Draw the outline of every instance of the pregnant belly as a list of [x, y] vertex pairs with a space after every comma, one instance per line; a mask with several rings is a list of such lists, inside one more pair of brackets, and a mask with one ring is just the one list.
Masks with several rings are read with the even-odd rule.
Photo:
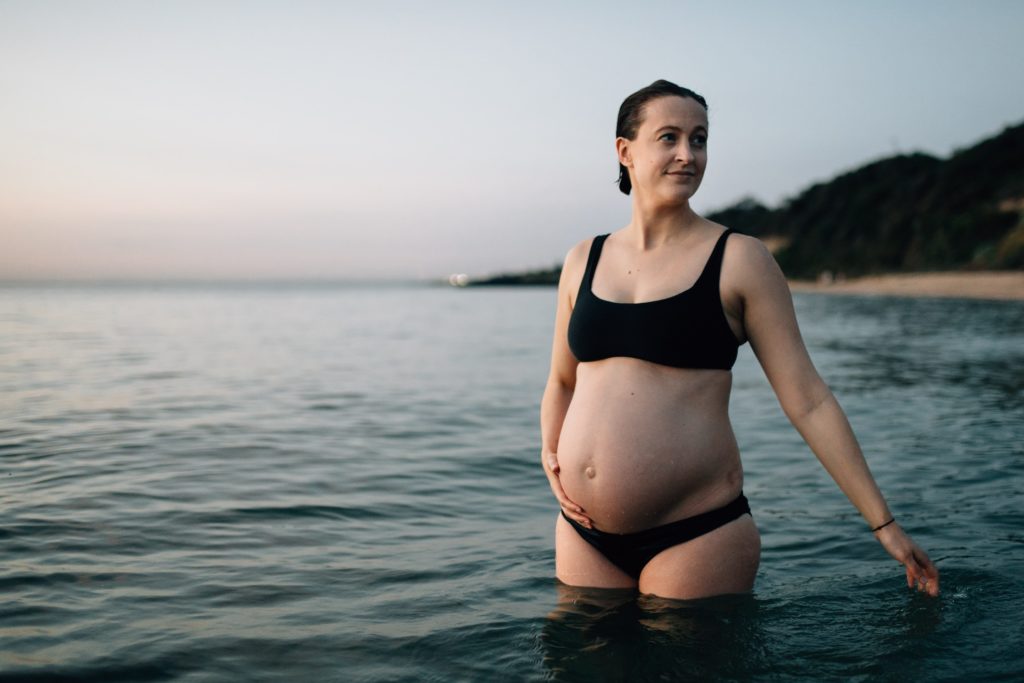
[[559, 456], [561, 471], [560, 479], [567, 497], [582, 506], [598, 529], [615, 533], [631, 533], [694, 515], [727, 504], [742, 489], [742, 477], [732, 458], [724, 458], [720, 455], [702, 458], [691, 452], [660, 454], [625, 452], [615, 454], [602, 452], [589, 457]]
[[615, 533], [630, 533], [691, 516], [727, 504], [742, 489], [742, 467], [725, 404], [705, 401], [697, 407], [668, 402], [590, 400], [586, 387], [578, 387], [563, 424], [558, 451], [561, 484], [567, 496], [582, 507], [598, 529]]

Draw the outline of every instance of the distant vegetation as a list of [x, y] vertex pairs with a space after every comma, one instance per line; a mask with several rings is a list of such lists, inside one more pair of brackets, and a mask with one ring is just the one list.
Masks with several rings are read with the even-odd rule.
[[561, 264], [548, 269], [529, 271], [516, 274], [503, 274], [479, 280], [470, 280], [468, 284], [475, 286], [481, 285], [485, 286], [516, 285], [557, 285], [561, 271]]
[[1020, 124], [944, 160], [920, 153], [895, 156], [869, 164], [824, 183], [814, 185], [774, 210], [749, 199], [710, 215], [709, 219], [762, 238], [777, 238], [776, 258], [789, 277], [813, 277], [825, 270], [849, 275], [932, 270], [973, 269], [1023, 269], [1024, 261], [1024, 124]]
[[[899, 155], [873, 162], [823, 183], [816, 184], [773, 209], [749, 197], [728, 208], [706, 215], [709, 219], [762, 239], [774, 246], [775, 256], [789, 278], [813, 278], [826, 271], [847, 276], [884, 273], [941, 270], [1024, 269], [1024, 122], [966, 149], [957, 151], [945, 160], [921, 153]], [[499, 275], [473, 284], [557, 284], [560, 267], [526, 273]]]

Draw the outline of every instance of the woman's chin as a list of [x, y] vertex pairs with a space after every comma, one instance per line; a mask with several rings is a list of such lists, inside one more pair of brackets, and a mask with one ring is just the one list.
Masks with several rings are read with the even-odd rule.
[[664, 192], [659, 195], [659, 203], [666, 206], [674, 206], [685, 207], [696, 192], [687, 189], [671, 192]]

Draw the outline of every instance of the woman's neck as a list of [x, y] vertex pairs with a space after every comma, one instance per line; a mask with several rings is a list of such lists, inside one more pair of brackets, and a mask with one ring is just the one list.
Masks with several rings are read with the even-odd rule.
[[675, 241], [689, 234], [701, 219], [690, 207], [687, 200], [681, 205], [661, 206], [651, 206], [634, 197], [631, 221], [624, 231], [626, 237], [639, 251], [648, 251], [671, 241]]

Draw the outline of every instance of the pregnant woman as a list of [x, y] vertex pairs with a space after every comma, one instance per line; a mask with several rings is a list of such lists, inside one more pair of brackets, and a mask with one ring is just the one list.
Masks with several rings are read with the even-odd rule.
[[905, 567], [908, 585], [937, 596], [939, 574], [923, 550], [899, 527], [875, 483], [842, 409], [813, 366], [799, 332], [788, 286], [774, 259], [758, 239], [736, 234], [696, 214], [688, 203], [700, 185], [707, 161], [707, 104], [699, 94], [666, 81], [658, 81], [626, 98], [619, 111], [616, 135], [621, 191], [632, 196], [632, 218], [623, 229], [580, 242], [566, 256], [559, 285], [551, 368], [541, 406], [542, 464], [561, 509], [556, 525], [556, 575], [565, 585], [633, 589], [663, 597], [685, 599], [751, 590], [759, 564], [761, 539], [742, 491], [743, 469], [728, 413], [732, 366], [739, 346], [748, 340], [788, 418], [857, 509], [886, 551]]

